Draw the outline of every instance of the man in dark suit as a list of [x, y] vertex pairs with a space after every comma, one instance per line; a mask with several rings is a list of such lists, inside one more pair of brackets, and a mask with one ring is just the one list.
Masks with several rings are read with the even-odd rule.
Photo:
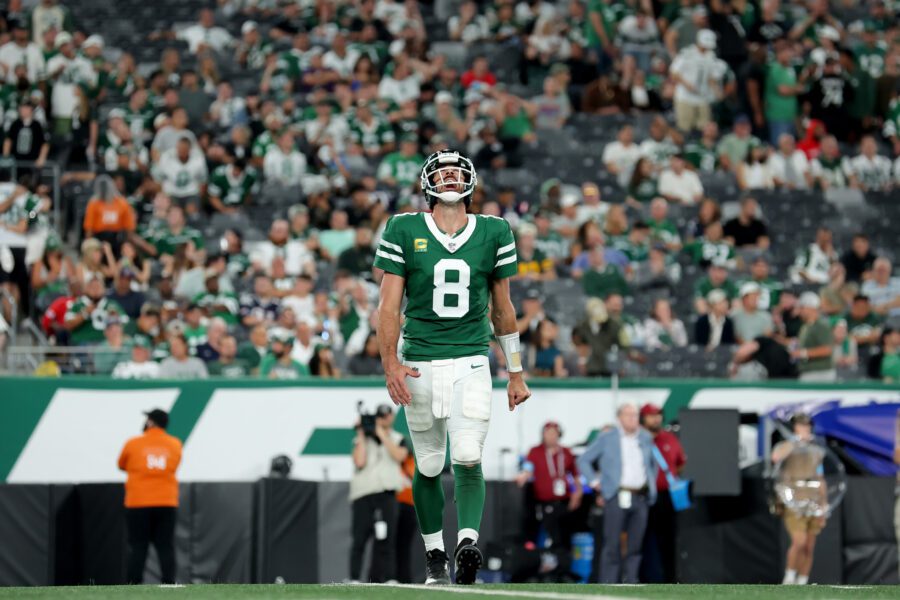
[[696, 344], [704, 346], [707, 350], [711, 350], [721, 345], [732, 345], [736, 342], [733, 323], [728, 315], [729, 309], [728, 299], [723, 291], [719, 289], [715, 289], [709, 292], [707, 299], [710, 309], [707, 314], [698, 317], [694, 325], [694, 340]]

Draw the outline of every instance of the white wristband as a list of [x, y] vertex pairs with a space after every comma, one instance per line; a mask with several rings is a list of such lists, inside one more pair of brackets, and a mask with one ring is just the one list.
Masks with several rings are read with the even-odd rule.
[[520, 337], [519, 332], [498, 336], [497, 337], [498, 342], [505, 357], [507, 366], [507, 371], [511, 373], [521, 372], [523, 369], [521, 360]]

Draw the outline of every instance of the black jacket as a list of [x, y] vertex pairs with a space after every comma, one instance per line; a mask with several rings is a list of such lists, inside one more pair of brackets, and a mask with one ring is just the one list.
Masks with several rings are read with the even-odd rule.
[[[711, 326], [708, 315], [702, 315], [695, 320], [694, 331], [694, 341], [697, 345], [704, 346], [709, 344], [711, 333]], [[726, 316], [720, 341], [720, 345], [732, 345], [736, 343], [733, 323], [730, 317]]]

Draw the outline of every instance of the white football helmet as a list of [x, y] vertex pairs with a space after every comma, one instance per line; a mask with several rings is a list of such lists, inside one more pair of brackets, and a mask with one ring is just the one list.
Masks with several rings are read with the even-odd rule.
[[477, 184], [477, 176], [471, 160], [455, 151], [441, 150], [429, 156], [424, 165], [421, 174], [421, 187], [429, 202], [429, 206], [433, 208], [436, 202], [456, 203], [462, 200], [468, 205], [470, 201], [470, 197]]

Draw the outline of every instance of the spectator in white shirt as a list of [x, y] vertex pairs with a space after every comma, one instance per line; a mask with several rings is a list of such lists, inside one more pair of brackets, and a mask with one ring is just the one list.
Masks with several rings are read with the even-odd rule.
[[24, 63], [27, 67], [27, 77], [33, 84], [43, 79], [45, 74], [45, 60], [42, 52], [37, 44], [29, 41], [29, 32], [24, 23], [17, 21], [11, 23], [12, 33], [12, 40], [0, 47], [0, 72], [7, 83], [16, 83], [15, 67]]
[[360, 52], [354, 49], [348, 49], [346, 36], [340, 33], [335, 35], [332, 41], [330, 50], [325, 53], [323, 60], [324, 66], [333, 70], [339, 74], [343, 79], [349, 79], [360, 56]]
[[208, 8], [200, 11], [198, 24], [190, 26], [176, 33], [175, 37], [188, 43], [190, 52], [196, 54], [206, 47], [216, 52], [221, 52], [235, 45], [235, 40], [227, 30], [214, 24], [214, 12]]
[[311, 145], [320, 146], [324, 144], [327, 139], [331, 139], [337, 151], [343, 151], [349, 139], [350, 131], [346, 120], [341, 116], [332, 114], [332, 106], [327, 99], [319, 99], [315, 105], [315, 118], [307, 120], [304, 125], [304, 134], [306, 139]]
[[822, 139], [818, 156], [811, 161], [811, 170], [816, 186], [823, 190], [848, 187], [849, 183], [848, 171], [851, 170], [847, 159], [842, 157], [838, 142], [834, 136], [828, 135]]
[[184, 207], [189, 208], [189, 212], [195, 212], [200, 206], [200, 201], [205, 189], [208, 179], [208, 171], [205, 159], [201, 153], [193, 151], [190, 139], [181, 137], [176, 144], [175, 148], [166, 151], [162, 154], [158, 163], [152, 170], [153, 179], [162, 185], [163, 192]]
[[671, 127], [663, 115], [657, 115], [650, 124], [648, 135], [639, 145], [642, 156], [649, 158], [654, 167], [654, 173], [658, 174], [668, 166], [670, 158], [678, 153], [683, 137]]
[[774, 189], [775, 185], [771, 167], [768, 161], [769, 155], [769, 151], [767, 147], [763, 145], [751, 145], [748, 150], [747, 155], [747, 159], [737, 165], [737, 176], [738, 184], [741, 190]]
[[851, 187], [864, 191], [886, 191], [891, 189], [892, 185], [891, 163], [888, 158], [878, 155], [878, 146], [873, 136], [864, 136], [860, 143], [860, 154], [847, 161], [847, 174], [849, 178]]
[[704, 190], [699, 177], [696, 173], [686, 167], [686, 163], [682, 155], [677, 155], [670, 158], [670, 168], [665, 170], [660, 174], [658, 186], [659, 194], [674, 202], [687, 205], [695, 205], [702, 199]]
[[267, 182], [276, 182], [285, 187], [294, 187], [301, 186], [307, 171], [307, 162], [305, 156], [297, 150], [294, 144], [294, 135], [289, 131], [285, 131], [279, 137], [276, 145], [269, 148], [264, 159], [264, 174]]
[[379, 84], [378, 95], [381, 99], [394, 101], [398, 106], [409, 100], [418, 100], [420, 93], [421, 76], [417, 73], [414, 73], [409, 65], [407, 60], [397, 64], [394, 71], [391, 75], [385, 75]]
[[188, 127], [189, 119], [186, 109], [177, 107], [172, 110], [170, 118], [161, 119], [162, 115], [156, 119], [161, 122], [157, 125], [158, 129], [151, 146], [151, 157], [154, 162], [158, 161], [165, 152], [175, 148], [180, 139], [186, 139], [190, 141], [192, 153], [200, 153], [200, 148], [196, 136]]
[[688, 339], [684, 322], [674, 316], [669, 300], [664, 298], [657, 298], [654, 303], [649, 316], [644, 322], [645, 340], [645, 346], [646, 350], [665, 349], [688, 346]]
[[807, 249], [799, 255], [791, 269], [791, 281], [796, 284], [812, 283], [819, 284], [827, 284], [830, 280], [830, 263], [838, 261], [838, 255], [833, 245], [833, 233], [826, 227], [821, 227], [817, 230], [815, 243], [809, 245]]
[[477, 3], [471, 0], [467, 0], [460, 5], [459, 11], [459, 15], [451, 17], [448, 22], [448, 30], [451, 41], [460, 41], [466, 44], [470, 44], [488, 39], [490, 32], [490, 25], [487, 17], [478, 13], [478, 7]]
[[313, 255], [303, 242], [289, 239], [290, 229], [288, 221], [281, 219], [275, 219], [271, 225], [268, 240], [257, 245], [255, 249], [251, 252], [250, 259], [255, 271], [270, 273], [273, 260], [276, 256], [283, 257], [285, 272], [289, 275], [295, 276], [305, 273], [315, 273]]
[[160, 369], [159, 364], [151, 360], [151, 349], [149, 343], [140, 335], [135, 341], [131, 351], [131, 360], [118, 363], [114, 368], [112, 375], [112, 379], [158, 379], [160, 376]]
[[218, 84], [217, 91], [217, 98], [210, 106], [210, 117], [219, 127], [226, 130], [231, 128], [234, 124], [245, 124], [248, 119], [245, 100], [243, 98], [234, 96], [233, 89], [229, 82], [225, 81]]
[[634, 143], [634, 128], [630, 125], [625, 125], [619, 130], [616, 141], [608, 143], [604, 149], [602, 156], [602, 160], [608, 172], [615, 175], [620, 185], [624, 188], [628, 185], [634, 166], [642, 155], [640, 147]]
[[900, 316], [900, 278], [892, 277], [892, 263], [886, 258], [882, 257], [875, 260], [872, 271], [873, 277], [862, 284], [861, 293], [870, 299], [874, 312], [891, 317]]
[[711, 101], [715, 96], [717, 83], [714, 75], [720, 67], [715, 52], [717, 42], [716, 33], [708, 29], [698, 31], [695, 44], [678, 53], [670, 68], [670, 74], [676, 85], [674, 97], [676, 124], [680, 131], [700, 130], [711, 118]]
[[53, 85], [51, 100], [51, 114], [55, 122], [63, 121], [72, 122], [81, 111], [80, 94], [83, 93], [80, 86], [85, 85], [91, 87], [96, 83], [97, 75], [89, 61], [83, 56], [77, 54], [71, 35], [65, 32], [56, 35], [55, 47], [59, 51], [47, 64], [47, 74]]
[[295, 333], [294, 342], [291, 351], [291, 357], [296, 361], [304, 365], [308, 365], [315, 351], [315, 347], [323, 343], [322, 338], [313, 334], [313, 325], [316, 321], [311, 318], [301, 319], [298, 317]]
[[813, 176], [809, 166], [809, 162], [804, 153], [796, 148], [794, 137], [789, 134], [782, 134], [778, 140], [778, 150], [772, 153], [768, 162], [776, 187], [788, 189], [809, 189], [813, 183]]

